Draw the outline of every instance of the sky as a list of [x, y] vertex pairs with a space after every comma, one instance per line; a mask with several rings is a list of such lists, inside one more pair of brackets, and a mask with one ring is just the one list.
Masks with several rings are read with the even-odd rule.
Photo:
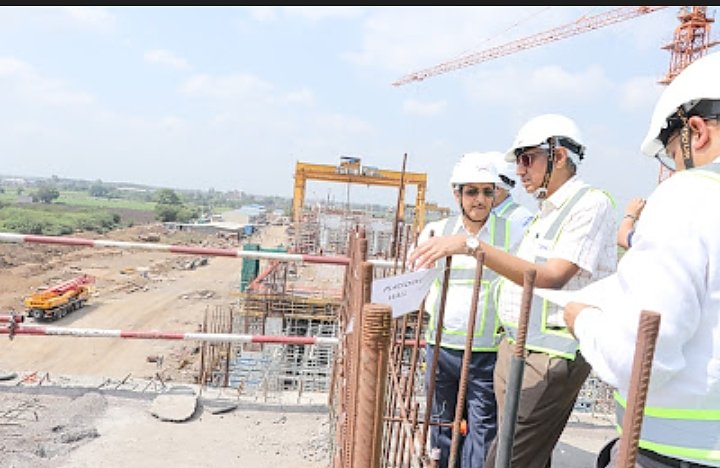
[[[670, 52], [661, 48], [672, 39], [680, 7], [672, 7], [399, 86], [392, 85], [407, 74], [566, 25], [582, 17], [612, 11], [612, 7], [14, 7], [0, 7], [0, 174], [27, 177], [57, 177], [150, 185], [164, 188], [233, 191], [292, 198], [296, 162], [336, 165], [342, 156], [360, 157], [362, 164], [388, 170], [407, 171], [428, 173], [426, 201], [456, 209], [448, 182], [454, 163], [467, 151], [507, 151], [522, 123], [542, 113], [561, 113], [573, 119], [581, 129], [588, 152], [578, 171], [581, 178], [613, 195], [619, 214], [631, 197], [648, 195], [658, 182], [658, 162], [640, 154], [640, 144], [645, 135], [655, 102], [664, 87], [657, 82], [668, 72]], [[308, 181], [305, 200], [350, 201], [396, 205], [398, 189], [330, 182]], [[532, 209], [537, 203], [519, 187], [515, 196]], [[409, 186], [406, 201], [414, 203], [415, 188]]]

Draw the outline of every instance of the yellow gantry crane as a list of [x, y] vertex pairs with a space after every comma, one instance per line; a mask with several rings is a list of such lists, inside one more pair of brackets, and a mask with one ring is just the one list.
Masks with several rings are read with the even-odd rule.
[[404, 188], [408, 185], [417, 185], [416, 204], [416, 213], [413, 223], [413, 232], [418, 232], [424, 225], [425, 203], [425, 196], [427, 185], [427, 173], [405, 172], [380, 169], [374, 167], [362, 165], [360, 158], [344, 156], [339, 165], [328, 165], [300, 162], [296, 162], [295, 181], [293, 199], [293, 222], [300, 222], [303, 208], [307, 180], [312, 180], [383, 186], [400, 188], [400, 202], [398, 208], [398, 219], [404, 219]]

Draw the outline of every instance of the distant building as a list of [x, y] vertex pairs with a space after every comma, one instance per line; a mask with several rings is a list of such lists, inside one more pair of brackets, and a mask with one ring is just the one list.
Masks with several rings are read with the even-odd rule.
[[263, 225], [267, 224], [267, 213], [266, 209], [263, 205], [255, 204], [241, 206], [242, 207], [238, 210], [242, 213], [246, 214], [248, 217], [248, 224]]
[[21, 178], [5, 178], [1, 180], [4, 185], [13, 186], [23, 186], [27, 185], [27, 181], [25, 179]]
[[132, 187], [129, 186], [125, 187], [118, 187], [117, 190], [120, 191], [128, 192], [145, 193], [150, 191], [150, 190], [146, 188]]
[[248, 214], [238, 209], [234, 210], [226, 211], [222, 213], [223, 220], [226, 221], [238, 223], [242, 224], [246, 224], [249, 222], [249, 218]]

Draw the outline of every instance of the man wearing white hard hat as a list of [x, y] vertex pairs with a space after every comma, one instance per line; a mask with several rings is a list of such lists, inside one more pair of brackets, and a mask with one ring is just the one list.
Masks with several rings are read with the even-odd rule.
[[[577, 171], [585, 155], [584, 140], [574, 120], [559, 114], [543, 114], [530, 120], [520, 128], [506, 156], [506, 160], [517, 164], [516, 173], [525, 190], [539, 201], [539, 211], [529, 225], [514, 256], [482, 242], [485, 265], [503, 277], [498, 283], [498, 314], [506, 333], [499, 346], [494, 378], [494, 384], [499, 414], [503, 414], [509, 375], [522, 304], [524, 274], [528, 270], [536, 270], [535, 287], [570, 290], [578, 289], [615, 271], [617, 260], [616, 239], [617, 225], [613, 202], [605, 192], [589, 185], [578, 177]], [[545, 468], [550, 466], [552, 452], [574, 407], [575, 401], [591, 368], [578, 351], [578, 343], [565, 327], [561, 308], [534, 295], [526, 339], [526, 356], [512, 447], [511, 467]], [[408, 259], [417, 268], [422, 268], [445, 256], [462, 250], [467, 241], [460, 234], [430, 239], [417, 247]], [[485, 462], [490, 468], [496, 465], [497, 439], [492, 445]], [[504, 423], [501, 419], [499, 426], [500, 434]]]
[[[621, 429], [629, 391], [640, 313], [645, 310], [660, 313], [660, 321], [646, 398], [636, 461], [638, 467], [720, 467], [720, 234], [720, 80], [720, 53], [712, 53], [691, 63], [668, 85], [657, 102], [641, 151], [676, 172], [657, 186], [646, 202], [635, 230], [632, 247], [622, 256], [615, 274], [578, 292], [577, 301], [565, 305], [564, 318], [579, 341], [581, 350], [601, 378], [618, 389], [616, 400], [617, 425]], [[614, 441], [600, 453], [597, 467], [615, 466], [619, 444]]]
[[[436, 279], [425, 301], [425, 310], [429, 317], [426, 331], [427, 353], [427, 371], [426, 378], [429, 388], [431, 377], [434, 373], [434, 395], [432, 407], [431, 447], [440, 449], [439, 467], [448, 467], [453, 432], [450, 426], [440, 427], [438, 423], [452, 423], [454, 420], [473, 297], [473, 287], [478, 259], [470, 248], [452, 256], [442, 325], [438, 323], [443, 279]], [[467, 434], [462, 440], [455, 455], [461, 468], [482, 468], [487, 450], [496, 434], [497, 427], [493, 377], [499, 334], [494, 301], [490, 298], [491, 282], [498, 277], [491, 269], [483, 269], [472, 342], [472, 349], [465, 403], [462, 418], [467, 421]], [[419, 242], [423, 242], [432, 236], [450, 235], [460, 233], [465, 238], [472, 239], [471, 245], [478, 246], [481, 240], [505, 252], [514, 248], [522, 235], [521, 231], [511, 233], [510, 222], [491, 213], [497, 186], [500, 180], [492, 162], [481, 153], [466, 153], [454, 166], [450, 180], [450, 187], [461, 214], [427, 224], [419, 236]], [[432, 366], [435, 351], [439, 354], [437, 369]]]

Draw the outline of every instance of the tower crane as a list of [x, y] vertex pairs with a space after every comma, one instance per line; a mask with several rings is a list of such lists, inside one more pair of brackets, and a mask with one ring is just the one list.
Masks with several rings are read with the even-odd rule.
[[666, 6], [639, 6], [635, 7], [622, 7], [594, 15], [582, 17], [573, 23], [561, 26], [495, 47], [463, 56], [404, 76], [391, 84], [399, 86], [470, 66], [483, 62], [573, 36], [591, 30], [597, 29], [626, 20], [667, 8]]
[[[670, 65], [667, 73], [658, 83], [667, 85], [686, 67], [695, 60], [705, 55], [710, 47], [717, 45], [719, 41], [710, 41], [710, 28], [715, 18], [707, 18], [707, 6], [683, 6], [678, 15], [680, 23], [675, 29], [672, 41], [661, 48], [671, 51]], [[664, 165], [660, 165], [660, 169], [658, 177], [658, 183], [673, 174]]]
[[[498, 46], [470, 54], [421, 70], [406, 75], [391, 84], [394, 86], [400, 86], [408, 83], [420, 81], [430, 77], [449, 72], [559, 40], [661, 10], [668, 6], [637, 6], [616, 8], [596, 15], [582, 17], [572, 23], [561, 26]], [[710, 47], [717, 45], [720, 41], [710, 41], [710, 27], [715, 19], [707, 17], [707, 6], [682, 6], [678, 15], [680, 23], [675, 29], [672, 41], [661, 48], [671, 51], [669, 71], [658, 83], [667, 85], [686, 67], [695, 60], [705, 55]], [[669, 170], [660, 164], [658, 183], [671, 175]]]

